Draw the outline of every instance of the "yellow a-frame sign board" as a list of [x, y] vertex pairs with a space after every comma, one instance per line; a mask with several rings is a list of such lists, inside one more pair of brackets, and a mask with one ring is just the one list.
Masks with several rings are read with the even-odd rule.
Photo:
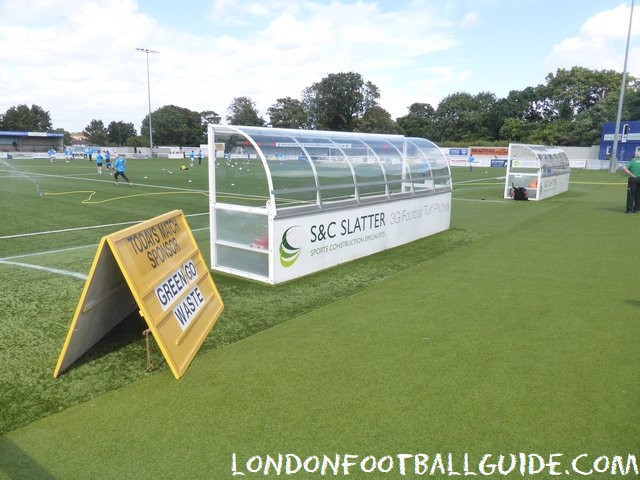
[[57, 377], [119, 323], [138, 309], [156, 340], [176, 379], [183, 375], [222, 312], [224, 305], [184, 216], [180, 210], [175, 210], [102, 238], [54, 372]]

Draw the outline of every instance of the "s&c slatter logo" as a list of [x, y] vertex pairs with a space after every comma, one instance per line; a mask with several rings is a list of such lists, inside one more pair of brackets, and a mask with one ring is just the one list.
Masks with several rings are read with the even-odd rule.
[[280, 259], [281, 265], [286, 268], [292, 266], [296, 262], [299, 257], [301, 252], [301, 248], [292, 245], [292, 237], [295, 243], [296, 238], [295, 231], [291, 231], [300, 227], [294, 226], [288, 228], [283, 234], [279, 249]]

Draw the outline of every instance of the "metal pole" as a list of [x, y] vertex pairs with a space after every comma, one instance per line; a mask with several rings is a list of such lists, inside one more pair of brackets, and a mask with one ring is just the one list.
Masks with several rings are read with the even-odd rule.
[[153, 53], [155, 54], [159, 53], [159, 52], [145, 48], [136, 48], [136, 50], [146, 53], [147, 82], [148, 86], [148, 100], [149, 122], [149, 132], [150, 146], [151, 158], [153, 158], [153, 147], [152, 124], [151, 106], [150, 95], [150, 86], [149, 63], [149, 53]]
[[624, 95], [626, 84], [627, 66], [629, 49], [634, 5], [634, 0], [632, 0], [627, 38], [625, 55], [620, 94], [618, 107], [614, 135], [614, 139], [611, 158], [610, 157], [609, 173], [616, 173], [618, 166], [617, 154], [618, 144], [618, 139], [621, 121], [622, 111], [624, 99]]

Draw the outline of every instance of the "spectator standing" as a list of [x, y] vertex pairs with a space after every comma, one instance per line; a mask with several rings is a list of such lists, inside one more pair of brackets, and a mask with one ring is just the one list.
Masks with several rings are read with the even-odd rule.
[[640, 178], [640, 158], [636, 156], [627, 163], [622, 169], [628, 176], [628, 183], [625, 213], [637, 213], [640, 209]]

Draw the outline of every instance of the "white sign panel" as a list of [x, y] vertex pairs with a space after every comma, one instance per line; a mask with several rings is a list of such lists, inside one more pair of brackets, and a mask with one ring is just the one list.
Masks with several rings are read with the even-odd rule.
[[182, 293], [192, 283], [197, 279], [197, 271], [195, 265], [192, 260], [188, 260], [182, 267], [174, 272], [155, 287], [154, 291], [161, 307], [165, 312]]
[[302, 217], [274, 219], [274, 235], [275, 245], [274, 279], [275, 283], [286, 281], [368, 255], [401, 245], [448, 229], [450, 225], [451, 203], [451, 192], [441, 194], [358, 207], [315, 214]]
[[565, 174], [563, 175], [559, 175], [547, 177], [542, 177], [540, 181], [540, 189], [539, 198], [540, 200], [568, 191], [569, 187], [569, 174]]

